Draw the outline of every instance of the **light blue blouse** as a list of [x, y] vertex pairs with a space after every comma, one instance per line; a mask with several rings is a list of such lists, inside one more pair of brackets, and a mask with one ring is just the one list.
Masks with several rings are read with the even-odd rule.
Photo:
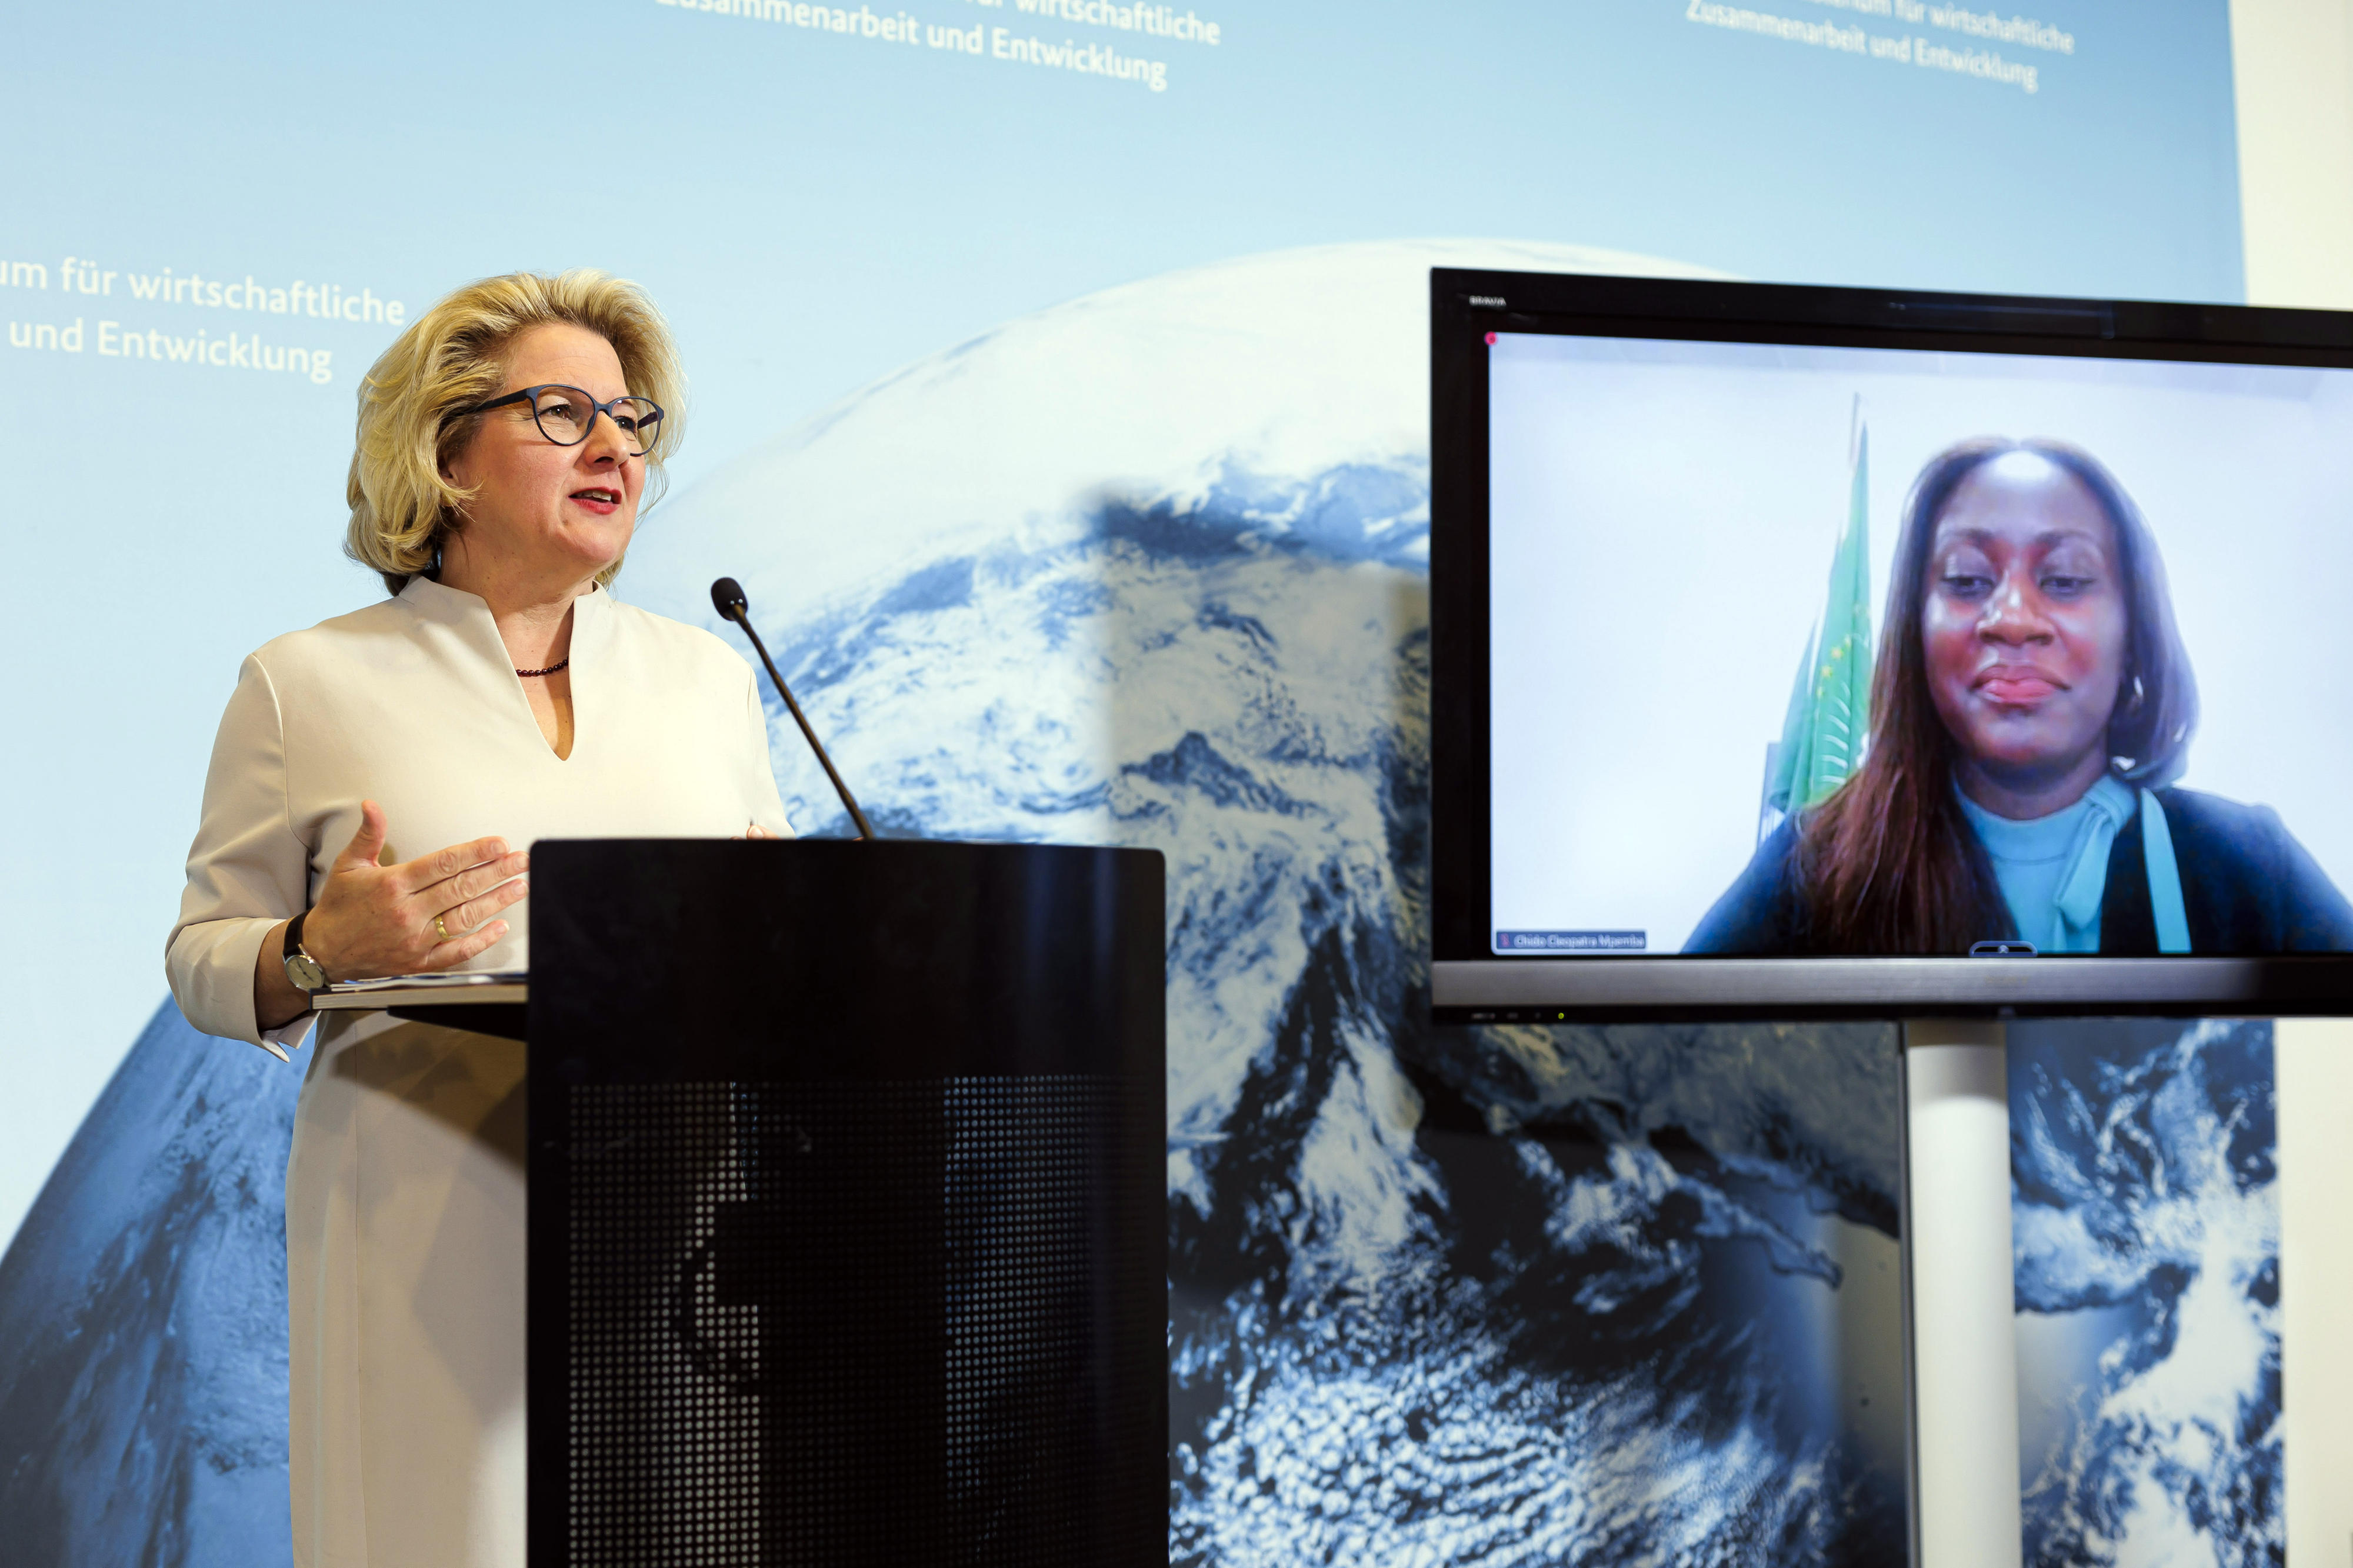
[[2076, 804], [2042, 818], [2016, 820], [1996, 816], [1961, 795], [1960, 805], [1990, 858], [2001, 893], [2021, 937], [2044, 953], [2095, 953], [2099, 951], [2101, 913], [2110, 852], [2117, 832], [2130, 821], [2137, 805], [2133, 791], [2112, 775], [2105, 775]]

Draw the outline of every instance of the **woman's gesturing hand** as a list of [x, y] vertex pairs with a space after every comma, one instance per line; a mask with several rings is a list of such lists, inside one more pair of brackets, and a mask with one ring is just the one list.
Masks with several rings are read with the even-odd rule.
[[509, 851], [505, 840], [493, 837], [452, 846], [394, 865], [380, 864], [387, 831], [385, 814], [376, 802], [364, 801], [362, 826], [330, 868], [302, 930], [303, 947], [335, 981], [448, 969], [485, 951], [508, 932], [508, 922], [493, 917], [528, 894], [528, 853]]

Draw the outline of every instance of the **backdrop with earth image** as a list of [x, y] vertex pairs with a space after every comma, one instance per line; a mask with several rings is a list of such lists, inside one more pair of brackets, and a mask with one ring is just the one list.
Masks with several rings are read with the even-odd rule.
[[[1434, 1030], [1423, 1022], [1428, 814], [1426, 273], [1436, 264], [2234, 300], [2242, 290], [2227, 15], [2221, 5], [2070, 0], [2072, 53], [2033, 45], [2038, 87], [1834, 47], [1811, 0], [1796, 33], [1742, 31], [1651, 0], [1407, 14], [1302, 2], [1215, 15], [1219, 41], [955, 0], [881, 12], [603, 1], [565, 18], [432, 4], [344, 14], [247, 0], [223, 12], [42, 10], [12, 34], [11, 103], [26, 130], [1, 249], [9, 416], [24, 458], [17, 605], [5, 623], [11, 731], [42, 764], [0, 774], [9, 886], [43, 890], [0, 910], [12, 1089], [0, 1133], [0, 1536], [10, 1562], [269, 1564], [287, 1562], [282, 1164], [301, 1067], [191, 1033], [150, 967], [171, 920], [212, 731], [243, 652], [381, 591], [336, 554], [354, 379], [415, 311], [470, 276], [596, 264], [642, 280], [676, 322], [694, 386], [686, 453], [616, 587], [649, 608], [709, 626], [708, 582], [739, 576], [762, 630], [885, 832], [1154, 846], [1170, 865], [1171, 1557], [1192, 1563], [1881, 1563], [1905, 1539], [1894, 1036], [1882, 1026]], [[772, 711], [777, 772], [803, 831], [840, 830], [823, 780]], [[2010, 174], [2003, 203], [1956, 205], [1937, 171], [1956, 146]], [[110, 614], [71, 590], [102, 566]]]

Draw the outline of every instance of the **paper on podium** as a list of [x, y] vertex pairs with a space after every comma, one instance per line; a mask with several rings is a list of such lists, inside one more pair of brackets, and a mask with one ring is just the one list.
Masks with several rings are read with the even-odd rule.
[[485, 971], [413, 973], [333, 983], [311, 999], [316, 1010], [380, 1009], [445, 1005], [478, 1005], [523, 1003], [528, 997], [528, 971]]

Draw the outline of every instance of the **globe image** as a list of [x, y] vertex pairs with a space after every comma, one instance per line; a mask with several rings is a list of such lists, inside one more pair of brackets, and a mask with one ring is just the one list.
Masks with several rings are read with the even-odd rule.
[[[1689, 269], [1577, 247], [1433, 242], [1324, 247], [1218, 265], [1081, 299], [924, 361], [738, 460], [649, 520], [626, 584], [648, 606], [725, 631], [707, 606], [712, 576], [736, 574], [779, 664], [880, 828], [942, 837], [1150, 846], [1168, 857], [1172, 1560], [1186, 1563], [1881, 1562], [1904, 1535], [1894, 1031], [1883, 1027], [1465, 1031], [1426, 1025], [1429, 742], [1427, 291], [1432, 265], [1652, 273]], [[771, 724], [778, 777], [803, 831], [847, 831], [831, 791], [781, 710]]]
[[[1902, 1089], [1890, 1025], [1438, 1028], [1428, 1023], [1430, 785], [1428, 281], [1433, 265], [1696, 275], [1667, 262], [1577, 247], [1440, 239], [1366, 243], [1253, 257], [1137, 282], [1040, 311], [909, 366], [744, 454], [648, 514], [617, 592], [728, 637], [707, 599], [713, 576], [740, 578], [755, 624], [879, 830], [890, 836], [1149, 846], [1167, 857], [1170, 1561], [1189, 1564], [1873, 1564], [1900, 1560], [1908, 1539], [1899, 1239]], [[135, 1045], [0, 1267], [0, 1323], [21, 1352], [0, 1371], [0, 1521], [12, 1562], [287, 1563], [282, 1169], [301, 1068], [194, 1034], [167, 1002]], [[770, 707], [773, 762], [802, 833], [843, 834], [845, 816], [780, 704]]]

